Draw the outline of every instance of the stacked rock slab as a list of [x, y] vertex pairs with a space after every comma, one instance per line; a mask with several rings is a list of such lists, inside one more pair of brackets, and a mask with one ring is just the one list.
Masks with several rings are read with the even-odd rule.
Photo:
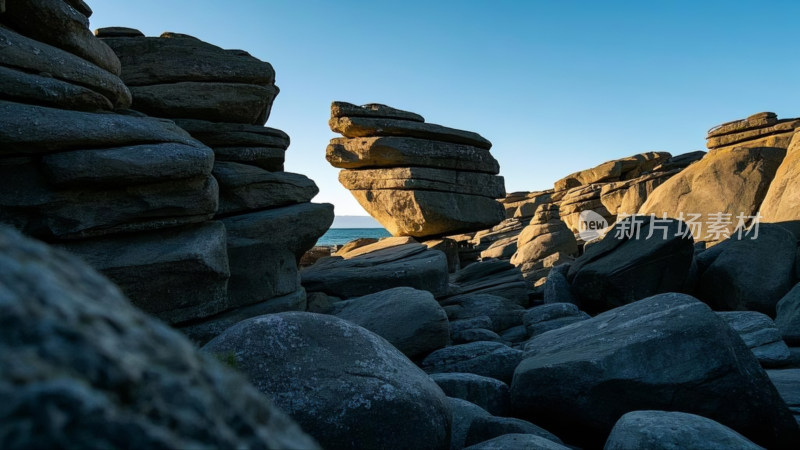
[[114, 114], [131, 106], [131, 93], [120, 78], [120, 62], [112, 50], [89, 31], [88, 18], [92, 11], [81, 2], [42, 0], [6, 2], [0, 14], [0, 161], [0, 222], [9, 224], [34, 237], [73, 251], [118, 283], [140, 308], [172, 323], [218, 312], [226, 308], [225, 293], [229, 276], [223, 224], [212, 219], [218, 206], [218, 184], [211, 174], [214, 158], [213, 151], [171, 122], [132, 113]]
[[395, 236], [429, 237], [485, 229], [498, 223], [505, 218], [504, 207], [494, 199], [505, 196], [504, 179], [498, 176], [499, 165], [489, 152], [491, 143], [478, 134], [427, 123], [417, 114], [377, 104], [358, 106], [342, 102], [333, 102], [331, 109], [330, 129], [345, 137], [332, 139], [327, 149], [326, 159], [335, 167], [342, 168], [339, 179], [365, 209]]
[[800, 125], [800, 118], [780, 119], [772, 112], [761, 112], [740, 120], [724, 123], [709, 130], [707, 137], [707, 146], [710, 150], [723, 149], [732, 149], [738, 147], [754, 148], [763, 147], [787, 148], [795, 131]]
[[150, 114], [172, 119], [195, 138], [214, 149], [215, 159], [212, 174], [219, 184], [219, 206], [215, 217], [225, 225], [230, 273], [226, 309], [231, 311], [192, 324], [183, 330], [196, 339], [208, 339], [233, 317], [241, 321], [243, 306], [253, 315], [290, 310], [305, 310], [306, 298], [299, 281], [298, 260], [330, 226], [333, 218], [332, 205], [309, 203], [319, 190], [313, 181], [304, 176], [283, 171], [284, 153], [289, 144], [289, 137], [280, 130], [264, 127], [279, 89], [274, 85], [275, 73], [270, 64], [259, 60], [240, 50], [225, 50], [190, 36], [167, 32], [158, 37], [146, 37], [135, 30], [121, 31], [115, 28], [98, 30], [97, 34], [116, 52], [122, 64], [122, 77], [133, 93], [133, 108]]

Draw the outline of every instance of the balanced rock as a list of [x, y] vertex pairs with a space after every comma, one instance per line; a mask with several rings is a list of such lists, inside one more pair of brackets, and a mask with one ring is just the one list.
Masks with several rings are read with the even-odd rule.
[[385, 448], [395, 446], [399, 441], [412, 448], [447, 449], [449, 444], [451, 414], [445, 394], [429, 377], [386, 341], [372, 332], [339, 318], [311, 313], [288, 312], [252, 318], [235, 325], [203, 347], [205, 352], [223, 357], [229, 356], [258, 389], [267, 394], [326, 448]]
[[5, 227], [0, 227], [0, 318], [0, 393], [4, 401], [0, 409], [0, 447], [7, 449], [49, 448], [261, 448], [314, 449], [318, 446], [266, 397], [234, 371], [196, 350], [185, 337], [131, 305], [115, 286], [77, 258], [28, 239]]
[[786, 149], [796, 129], [800, 124], [800, 119], [778, 119], [776, 114], [771, 112], [761, 112], [753, 115], [745, 119], [733, 121], [720, 125], [709, 130], [707, 138], [707, 148], [712, 149], [732, 149], [737, 147], [746, 148], [769, 147]]
[[485, 229], [502, 221], [505, 215], [502, 205], [494, 199], [505, 196], [503, 178], [496, 175], [499, 169], [496, 162], [489, 153], [491, 143], [475, 133], [425, 123], [420, 116], [383, 105], [372, 104], [361, 107], [334, 101], [331, 110], [330, 130], [343, 134], [347, 139], [333, 139], [327, 150], [327, 159], [333, 166], [346, 169], [340, 172], [339, 180], [353, 195], [367, 212], [374, 217], [392, 234], [418, 237], [437, 236]]
[[683, 294], [668, 293], [659, 295], [608, 311], [593, 318], [536, 336], [526, 343], [524, 359], [516, 369], [511, 387], [512, 407], [518, 415], [554, 432], [572, 444], [587, 447], [600, 447], [619, 418], [626, 413], [638, 410], [678, 410], [707, 417], [733, 429], [759, 444], [769, 447], [790, 447], [798, 444], [798, 426], [764, 371], [737, 333], [700, 301]]
[[699, 241], [719, 241], [733, 234], [736, 229], [743, 225], [749, 225], [766, 194], [772, 180], [786, 153], [785, 148], [759, 147], [726, 147], [711, 151], [701, 160], [691, 165], [656, 188], [649, 196], [639, 210], [639, 214], [654, 214], [658, 217], [676, 218], [692, 223], [694, 238]]

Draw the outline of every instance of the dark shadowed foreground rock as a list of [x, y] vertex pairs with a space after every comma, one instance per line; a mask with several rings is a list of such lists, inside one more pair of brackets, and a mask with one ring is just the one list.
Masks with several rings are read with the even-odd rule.
[[782, 339], [780, 332], [773, 321], [767, 315], [754, 311], [731, 311], [718, 313], [739, 335], [761, 364], [765, 367], [775, 367], [788, 364], [791, 360], [790, 352], [786, 344]]
[[797, 248], [797, 241], [793, 234], [780, 225], [761, 223], [755, 235], [755, 228], [748, 234], [742, 233], [741, 239], [737, 234], [699, 255], [698, 266], [700, 273], [696, 292], [698, 297], [716, 310], [747, 310], [758, 311], [775, 318], [777, 303], [791, 288], [795, 280], [794, 267]]
[[784, 341], [790, 345], [800, 345], [800, 284], [798, 284], [787, 293], [778, 303], [776, 308], [777, 312], [775, 323], [780, 331]]
[[24, 238], [15, 232], [0, 227], [0, 398], [0, 449], [57, 448], [105, 449], [114, 448], [293, 448], [302, 450], [317, 447], [297, 426], [240, 376], [223, 367], [220, 363], [196, 351], [185, 337], [130, 305], [117, 288], [77, 259]]
[[718, 450], [741, 449], [756, 450], [761, 448], [733, 430], [710, 419], [698, 415], [679, 412], [655, 411], [635, 411], [624, 415], [615, 425], [605, 445], [605, 450], [636, 450], [640, 449], [661, 450], [685, 448], [699, 448], [711, 450]]
[[507, 385], [499, 380], [468, 373], [438, 373], [430, 375], [432, 379], [439, 385], [448, 397], [464, 399], [481, 407], [494, 415], [507, 415], [509, 408], [509, 390]]
[[786, 406], [753, 355], [738, 335], [703, 303], [687, 295], [671, 293], [654, 296], [607, 312], [590, 319], [539, 335], [528, 341], [524, 358], [515, 371], [511, 392], [512, 407], [516, 414], [552, 431], [571, 443], [593, 448], [602, 445], [617, 419], [627, 412], [647, 409], [684, 411], [708, 417], [732, 428], [755, 442], [768, 447], [792, 447], [798, 444], [798, 427]]
[[421, 357], [448, 344], [450, 331], [447, 315], [430, 292], [423, 291], [408, 287], [398, 287], [334, 304], [334, 315], [363, 327], [381, 336], [411, 359]]
[[444, 449], [448, 447], [451, 413], [444, 393], [430, 378], [384, 339], [365, 329], [339, 318], [311, 313], [288, 312], [252, 318], [233, 326], [203, 347], [204, 351], [219, 355], [230, 355], [239, 369], [263, 392], [271, 395], [298, 423], [306, 425], [310, 433], [326, 448], [391, 448], [401, 443], [409, 448]]
[[687, 228], [683, 222], [671, 219], [655, 219], [650, 216], [635, 216], [618, 222], [600, 242], [589, 247], [586, 252], [571, 265], [567, 275], [573, 295], [582, 309], [590, 313], [600, 312], [660, 293], [682, 291], [689, 275], [693, 257], [693, 241], [690, 235], [684, 238], [680, 233]]
[[461, 399], [448, 397], [447, 399], [452, 411], [452, 422], [451, 431], [450, 450], [462, 450], [465, 446], [466, 436], [473, 421], [480, 417], [492, 417], [489, 413], [480, 407], [468, 401]]

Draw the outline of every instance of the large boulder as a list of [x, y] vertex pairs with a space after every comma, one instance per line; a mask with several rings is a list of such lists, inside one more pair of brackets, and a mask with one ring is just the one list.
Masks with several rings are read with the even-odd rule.
[[422, 369], [429, 373], [470, 373], [499, 380], [505, 383], [509, 383], [522, 356], [522, 352], [500, 343], [482, 341], [456, 345], [437, 350], [426, 357], [421, 364]]
[[552, 450], [566, 450], [570, 448], [560, 444], [554, 441], [535, 434], [515, 433], [505, 434], [467, 447], [463, 450], [496, 450], [519, 449]]
[[796, 206], [800, 203], [800, 154], [800, 133], [795, 133], [788, 147], [786, 156], [779, 167], [761, 205], [760, 211], [763, 222], [771, 222], [780, 223], [791, 230], [800, 239], [800, 212]]
[[448, 344], [450, 334], [448, 316], [430, 292], [418, 290], [410, 287], [397, 287], [361, 297], [335, 303], [333, 314], [378, 334], [411, 359], [420, 358]]
[[497, 437], [509, 434], [525, 434], [538, 436], [560, 445], [562, 442], [559, 438], [548, 431], [532, 423], [516, 418], [494, 417], [490, 416], [488, 417], [478, 417], [473, 420], [468, 431], [465, 445], [472, 445], [490, 440]]
[[488, 260], [471, 264], [451, 275], [449, 281], [450, 285], [449, 296], [457, 296], [468, 294], [489, 294], [505, 298], [519, 305], [527, 306], [528, 300], [527, 287], [520, 269], [514, 266], [507, 261], [497, 260]]
[[603, 313], [591, 319], [539, 335], [527, 342], [524, 358], [515, 371], [511, 391], [512, 407], [518, 415], [552, 431], [572, 444], [589, 447], [601, 447], [617, 420], [625, 413], [638, 410], [677, 410], [705, 416], [731, 428], [757, 443], [769, 447], [790, 447], [798, 444], [798, 426], [758, 362], [738, 335], [703, 303], [687, 295], [668, 292]]
[[527, 310], [523, 316], [523, 321], [526, 329], [527, 335], [531, 337], [578, 322], [591, 318], [587, 313], [580, 311], [576, 305], [571, 303], [550, 303], [548, 304], [540, 305]]
[[435, 373], [430, 376], [442, 389], [448, 397], [464, 399], [481, 407], [493, 415], [503, 416], [509, 413], [509, 389], [507, 385], [499, 380], [470, 373]]
[[774, 322], [767, 315], [753, 311], [732, 311], [718, 313], [739, 335], [761, 364], [765, 367], [774, 367], [787, 365], [791, 360], [790, 352]]
[[566, 255], [578, 255], [578, 246], [574, 234], [563, 221], [557, 219], [541, 224], [531, 224], [522, 230], [517, 241], [517, 250], [511, 258], [511, 263], [520, 267], [523, 272], [528, 272], [539, 261], [551, 255], [558, 253]]
[[800, 284], [797, 284], [777, 303], [775, 323], [779, 330], [784, 341], [793, 346], [800, 345]]
[[515, 302], [506, 298], [495, 295], [479, 293], [475, 294], [463, 294], [440, 301], [442, 306], [450, 319], [455, 321], [487, 316], [491, 321], [491, 329], [498, 332], [521, 324], [524, 309]]
[[771, 381], [787, 405], [794, 415], [795, 420], [800, 424], [800, 369], [795, 368], [790, 369], [768, 370], [767, 373]]
[[436, 298], [448, 292], [448, 268], [445, 254], [436, 250], [429, 250], [425, 245], [415, 243], [383, 248], [347, 259], [336, 257], [324, 258], [301, 272], [303, 286], [310, 292], [321, 292], [341, 298], [350, 298], [362, 296], [395, 287], [410, 287], [431, 292]]
[[603, 311], [660, 293], [681, 291], [685, 289], [692, 265], [694, 251], [692, 237], [684, 237], [685, 224], [677, 220], [655, 218], [648, 216], [633, 216], [617, 223], [601, 241], [590, 246], [583, 255], [574, 261], [566, 276], [571, 285], [571, 294], [583, 310], [592, 313]]
[[365, 329], [336, 317], [309, 313], [287, 312], [248, 319], [230, 328], [203, 347], [205, 352], [229, 358], [262, 392], [269, 395], [326, 448], [387, 448], [401, 442], [411, 448], [446, 449], [449, 444], [451, 414], [445, 394], [429, 377], [384, 339]]
[[797, 246], [797, 241], [793, 234], [777, 224], [761, 224], [747, 233], [735, 234], [730, 238], [698, 255], [699, 276], [696, 293], [699, 298], [718, 310], [745, 310], [758, 311], [775, 318], [777, 303], [791, 288], [796, 280], [794, 269]]
[[682, 412], [654, 411], [635, 411], [623, 415], [615, 425], [605, 445], [604, 450], [636, 450], [640, 449], [663, 450], [683, 448], [699, 448], [711, 450], [722, 450], [737, 449], [758, 450], [762, 448], [728, 427], [705, 417]]
[[800, 119], [778, 119], [776, 114], [771, 112], [761, 112], [740, 120], [724, 123], [709, 130], [707, 137], [707, 148], [714, 149], [751, 148], [762, 147], [787, 148], [796, 128], [800, 125]]
[[274, 448], [313, 449], [317, 445], [262, 394], [239, 375], [208, 356], [198, 352], [185, 337], [132, 306], [116, 287], [76, 258], [28, 239], [6, 228], [0, 228], [0, 394], [3, 399], [0, 409], [0, 447], [5, 449], [56, 448], [104, 449], [111, 448]]
[[704, 158], [688, 167], [659, 186], [652, 192], [639, 210], [638, 214], [652, 214], [685, 220], [690, 219], [699, 225], [692, 231], [697, 241], [717, 241], [731, 235], [741, 223], [749, 224], [751, 216], [755, 215], [765, 196], [772, 180], [786, 153], [785, 148], [763, 147], [748, 148], [736, 147], [710, 151]]
[[603, 182], [634, 179], [643, 173], [651, 170], [657, 165], [669, 159], [671, 155], [665, 152], [648, 152], [616, 160], [608, 161], [593, 168], [573, 173], [555, 182], [555, 190], [560, 191], [580, 186]]

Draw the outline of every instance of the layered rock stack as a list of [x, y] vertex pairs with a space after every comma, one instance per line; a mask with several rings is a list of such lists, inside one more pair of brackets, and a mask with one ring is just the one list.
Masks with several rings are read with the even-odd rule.
[[779, 148], [787, 148], [796, 128], [800, 127], [800, 119], [796, 118], [786, 119], [779, 119], [774, 112], [761, 112], [742, 119], [729, 122], [719, 125], [709, 130], [706, 145], [709, 150], [724, 149], [731, 149], [739, 147], [754, 148], [764, 147]]
[[[284, 153], [289, 144], [289, 137], [282, 131], [264, 126], [269, 116], [273, 101], [279, 90], [274, 84], [275, 72], [269, 63], [258, 60], [242, 50], [225, 50], [190, 36], [167, 32], [158, 37], [146, 37], [136, 30], [115, 28], [98, 30], [98, 36], [115, 51], [123, 65], [122, 77], [133, 93], [133, 108], [154, 115], [171, 118], [195, 138], [213, 149], [215, 157], [212, 174], [219, 184], [219, 206], [214, 217], [225, 226], [230, 272], [227, 301], [227, 309], [249, 306], [247, 315], [293, 310], [305, 310], [306, 298], [299, 281], [298, 260], [329, 227], [333, 219], [333, 205], [309, 203], [319, 190], [313, 181], [302, 175], [283, 171]], [[241, 319], [242, 311], [235, 311], [226, 316], [215, 317], [211, 322], [192, 326], [184, 331], [195, 337], [210, 337], [234, 319]]]
[[504, 217], [504, 208], [495, 200], [505, 195], [503, 178], [499, 176], [499, 165], [489, 152], [491, 143], [478, 134], [427, 123], [417, 114], [377, 104], [358, 106], [342, 102], [333, 102], [331, 110], [330, 128], [345, 137], [332, 139], [327, 149], [326, 157], [333, 166], [344, 169], [340, 173], [339, 180], [353, 195], [367, 212], [379, 221], [393, 235], [423, 238], [483, 229], [499, 223]]

